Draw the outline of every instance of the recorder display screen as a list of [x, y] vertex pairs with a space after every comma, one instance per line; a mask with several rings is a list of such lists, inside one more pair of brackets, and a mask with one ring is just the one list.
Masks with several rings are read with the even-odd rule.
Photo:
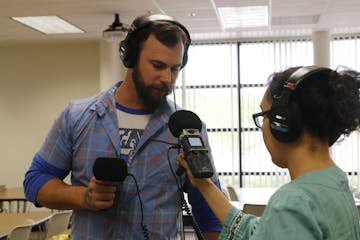
[[188, 140], [191, 147], [201, 147], [203, 146], [201, 138], [197, 137], [188, 137]]

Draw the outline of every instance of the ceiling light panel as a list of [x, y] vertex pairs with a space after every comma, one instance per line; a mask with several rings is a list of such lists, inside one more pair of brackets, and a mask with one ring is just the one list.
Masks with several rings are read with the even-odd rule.
[[55, 16], [30, 16], [28, 17], [12, 17], [12, 19], [23, 24], [43, 33], [48, 34], [59, 34], [80, 33], [84, 33], [84, 31], [80, 29], [59, 17]]
[[246, 28], [267, 27], [269, 24], [269, 13], [268, 6], [245, 6], [243, 7], [219, 7], [218, 9], [221, 21], [225, 29], [232, 28]]

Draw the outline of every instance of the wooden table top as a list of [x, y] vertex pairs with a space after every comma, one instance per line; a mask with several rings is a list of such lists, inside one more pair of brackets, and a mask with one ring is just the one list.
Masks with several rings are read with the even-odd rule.
[[23, 187], [15, 187], [11, 188], [7, 188], [6, 190], [3, 191], [0, 191], [0, 201], [3, 200], [3, 201], [5, 200], [9, 201], [10, 200], [26, 200], [24, 193]]
[[44, 222], [48, 220], [51, 217], [52, 213], [50, 212], [32, 212], [30, 213], [1, 213], [0, 216], [0, 237], [3, 237], [7, 235], [15, 226], [31, 224], [32, 220], [34, 222], [33, 225], [39, 224]]

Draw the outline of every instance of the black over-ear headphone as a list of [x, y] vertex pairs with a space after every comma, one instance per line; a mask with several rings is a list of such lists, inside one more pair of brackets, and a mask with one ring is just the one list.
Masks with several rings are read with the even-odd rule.
[[316, 73], [323, 72], [332, 71], [331, 69], [323, 67], [311, 66], [308, 66], [297, 69], [294, 73], [292, 73], [288, 79], [284, 84], [281, 92], [279, 95], [273, 96], [273, 101], [272, 106], [268, 115], [270, 123], [270, 129], [272, 134], [278, 141], [283, 142], [290, 142], [296, 140], [299, 136], [302, 130], [303, 126], [302, 117], [302, 113], [300, 108], [297, 103], [290, 100], [290, 96], [296, 89], [299, 84], [304, 80]]
[[124, 40], [120, 42], [119, 50], [121, 59], [125, 67], [130, 68], [134, 67], [136, 64], [139, 52], [139, 44], [136, 40], [135, 33], [142, 29], [147, 27], [150, 24], [155, 21], [164, 21], [172, 23], [181, 28], [185, 34], [184, 52], [182, 62], [181, 69], [186, 65], [188, 58], [187, 52], [191, 41], [190, 35], [186, 27], [181, 24], [171, 17], [166, 15], [158, 14], [151, 15], [141, 18], [137, 21], [135, 26], [134, 22], [129, 30], [127, 35]]

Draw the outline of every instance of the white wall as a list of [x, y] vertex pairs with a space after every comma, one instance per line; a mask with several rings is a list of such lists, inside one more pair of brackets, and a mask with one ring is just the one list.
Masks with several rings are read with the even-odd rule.
[[29, 166], [33, 156], [41, 145], [51, 125], [57, 116], [71, 99], [88, 97], [99, 92], [100, 86], [100, 41], [86, 41], [81, 42], [47, 43], [41, 42], [27, 43], [5, 46], [0, 46], [0, 175], [0, 184], [5, 184], [9, 187], [21, 186], [25, 172]]
[[100, 90], [106, 90], [115, 83], [122, 79], [126, 72], [126, 69], [121, 62], [119, 55], [119, 42], [111, 42], [102, 40], [100, 44]]

